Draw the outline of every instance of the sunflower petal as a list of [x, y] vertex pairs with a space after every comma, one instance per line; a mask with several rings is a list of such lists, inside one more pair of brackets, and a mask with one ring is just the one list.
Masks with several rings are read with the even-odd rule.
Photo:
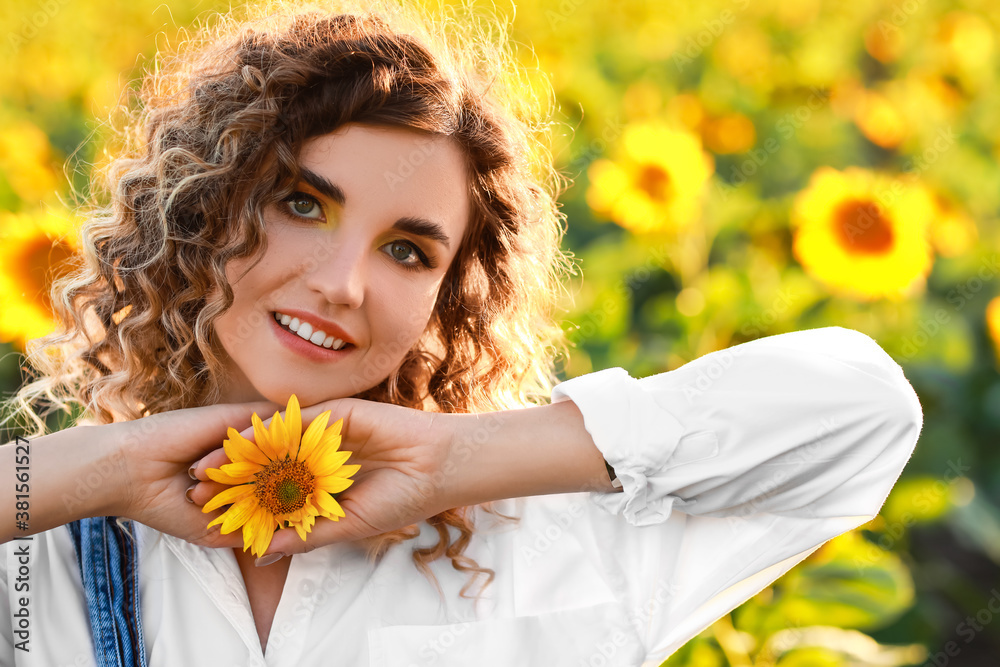
[[240, 478], [254, 475], [263, 469], [263, 465], [252, 462], [234, 462], [220, 466], [220, 470], [224, 473], [235, 478]]
[[261, 556], [265, 553], [273, 538], [274, 533], [277, 526], [272, 516], [268, 513], [264, 518], [255, 537], [252, 551], [257, 557]]
[[252, 494], [254, 490], [254, 485], [246, 484], [245, 485], [233, 486], [222, 491], [213, 497], [202, 509], [202, 513], [207, 513], [227, 504], [232, 504]]
[[322, 413], [312, 421], [306, 431], [302, 436], [301, 445], [297, 453], [296, 458], [301, 461], [306, 461], [321, 441], [323, 435], [327, 425], [331, 413], [329, 410]]
[[271, 440], [271, 446], [278, 459], [285, 459], [289, 452], [289, 440], [287, 430], [284, 421], [279, 412], [275, 412], [271, 420], [269, 433]]
[[[315, 457], [318, 453], [326, 453], [338, 451], [342, 443], [341, 434], [341, 427], [344, 419], [340, 419], [336, 423], [325, 430], [319, 440], [315, 448], [309, 453]], [[305, 461], [307, 457], [303, 457], [299, 459]]]
[[308, 496], [307, 497], [303, 506], [297, 510], [285, 516], [285, 518], [289, 523], [301, 522], [310, 514], [314, 515], [318, 512]]
[[296, 394], [292, 394], [288, 401], [284, 423], [287, 431], [289, 452], [295, 457], [299, 449], [300, 440], [302, 433], [302, 423], [300, 407]]
[[318, 457], [314, 457], [314, 463], [311, 467], [314, 475], [318, 477], [322, 477], [330, 475], [340, 467], [347, 461], [353, 452], [347, 451], [336, 451], [319, 455], [319, 461], [315, 460]]
[[223, 446], [230, 461], [235, 462], [252, 462], [264, 465], [268, 464], [270, 460], [259, 448], [256, 444], [248, 440], [233, 428], [231, 426], [228, 430], [228, 440], [224, 441]]
[[343, 465], [329, 475], [323, 477], [329, 477], [350, 478], [363, 466], [355, 464]]
[[[316, 521], [317, 511], [313, 508], [312, 512], [305, 514], [301, 521], [297, 522], [292, 526], [301, 526], [305, 533], [310, 533]], [[299, 536], [303, 536], [301, 532]], [[304, 536], [302, 540], [306, 540]]]
[[317, 448], [323, 451], [335, 451], [339, 449], [342, 439], [339, 429], [335, 429], [334, 427], [329, 427], [323, 435]]
[[310, 532], [315, 522], [316, 514], [316, 508], [309, 505], [288, 516], [287, 519], [289, 526], [295, 529], [299, 536], [306, 541], [306, 535]]
[[258, 447], [269, 459], [273, 460], [277, 458], [276, 454], [271, 442], [270, 435], [267, 428], [257, 414], [253, 413], [251, 418], [252, 420], [254, 435], [254, 440]]
[[269, 546], [275, 532], [279, 528], [279, 524], [269, 512], [265, 511], [260, 515], [257, 527], [257, 532], [253, 540], [251, 549], [258, 557], [263, 555]]
[[299, 523], [294, 523], [292, 525], [301, 539], [304, 541], [307, 539], [307, 535], [309, 531], [305, 528], [305, 526]]
[[254, 536], [257, 534], [257, 526], [260, 521], [260, 516], [262, 512], [266, 512], [265, 508], [259, 508], [247, 521], [243, 526], [243, 551], [245, 552], [253, 543]]
[[327, 477], [317, 478], [316, 483], [316, 488], [320, 490], [325, 491], [331, 494], [339, 493], [352, 485], [355, 480], [334, 476], [325, 476]]
[[340, 504], [327, 493], [316, 493], [315, 497], [320, 510], [320, 514], [328, 518], [339, 521], [339, 517], [345, 517], [346, 515]]
[[222, 534], [227, 534], [232, 532], [243, 525], [253, 514], [258, 509], [259, 505], [257, 499], [251, 496], [243, 499], [230, 507], [225, 514], [226, 517], [222, 524], [221, 530]]
[[228, 485], [240, 485], [252, 481], [254, 475], [248, 475], [240, 477], [234, 477], [226, 473], [219, 469], [211, 468], [206, 470], [207, 476], [213, 481]]

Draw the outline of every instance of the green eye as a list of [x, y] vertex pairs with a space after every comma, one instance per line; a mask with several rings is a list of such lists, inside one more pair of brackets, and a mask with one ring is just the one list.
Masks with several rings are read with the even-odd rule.
[[306, 198], [299, 198], [291, 200], [291, 205], [295, 213], [305, 216], [307, 216], [315, 206], [315, 202]]
[[404, 262], [408, 261], [413, 255], [413, 248], [407, 244], [395, 242], [397, 243], [391, 243], [389, 249], [390, 253], [393, 258], [399, 261]]
[[287, 214], [296, 219], [306, 219], [315, 221], [319, 221], [323, 220], [324, 212], [320, 203], [311, 195], [301, 192], [295, 192], [290, 196], [283, 200], [286, 207]]
[[431, 261], [418, 246], [411, 242], [399, 240], [386, 243], [381, 247], [381, 251], [385, 253], [403, 268], [415, 270], [422, 268], [432, 268], [436, 266], [436, 262]]

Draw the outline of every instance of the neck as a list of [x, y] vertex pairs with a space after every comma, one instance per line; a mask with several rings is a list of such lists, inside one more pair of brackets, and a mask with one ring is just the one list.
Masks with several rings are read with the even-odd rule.
[[242, 383], [238, 382], [234, 382], [223, 388], [221, 394], [220, 403], [238, 403], [262, 401], [269, 400], [263, 396], [248, 382]]

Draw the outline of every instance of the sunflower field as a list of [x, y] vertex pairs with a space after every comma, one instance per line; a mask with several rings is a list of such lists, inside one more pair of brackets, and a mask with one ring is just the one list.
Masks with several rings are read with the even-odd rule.
[[[877, 519], [830, 542], [767, 589], [719, 621], [665, 662], [672, 667], [896, 665], [996, 665], [1000, 646], [1000, 520], [1000, 13], [993, 0], [874, 0], [866, 3], [826, 0], [649, 0], [526, 0], [481, 6], [509, 20], [515, 49], [531, 76], [548, 77], [556, 110], [552, 154], [571, 184], [560, 197], [568, 228], [565, 243], [580, 270], [567, 287], [565, 325], [575, 346], [561, 369], [566, 377], [618, 365], [638, 377], [671, 370], [709, 352], [768, 335], [835, 324], [868, 333], [902, 366], [924, 405], [924, 427], [917, 450]], [[104, 119], [158, 50], [230, 3], [201, 0], [15, 0], [0, 4], [0, 386], [6, 396], [17, 388], [25, 342], [52, 329], [46, 286], [76, 249], [74, 193], [86, 193], [89, 173], [106, 162]]]

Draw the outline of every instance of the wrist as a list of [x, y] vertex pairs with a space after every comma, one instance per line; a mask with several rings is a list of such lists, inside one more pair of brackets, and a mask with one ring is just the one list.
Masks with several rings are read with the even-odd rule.
[[579, 408], [571, 401], [562, 401], [551, 405], [475, 415], [456, 415], [451, 452], [448, 460], [454, 473], [446, 477], [452, 480], [453, 506], [469, 505], [505, 498], [586, 491], [613, 492], [617, 490], [609, 476], [606, 462], [587, 431]]
[[62, 503], [73, 515], [71, 520], [96, 516], [117, 516], [122, 514], [126, 505], [123, 501], [124, 478], [122, 472], [124, 465], [124, 453], [119, 441], [120, 424], [103, 425], [81, 425], [59, 432], [67, 437], [58, 445], [65, 448], [63, 454], [74, 463], [75, 480], [73, 485], [65, 489], [62, 495]]
[[120, 492], [117, 460], [98, 433], [105, 434], [104, 426], [77, 426], [0, 447], [0, 469], [13, 471], [16, 465], [22, 478], [15, 495], [15, 485], [0, 486], [0, 504], [8, 508], [17, 507], [14, 500], [23, 504], [17, 525], [12, 521], [0, 531], [0, 544], [14, 537], [39, 533], [79, 519], [113, 513]]
[[103, 481], [104, 488], [94, 503], [95, 516], [116, 516], [133, 519], [131, 511], [133, 499], [130, 492], [130, 467], [128, 463], [132, 445], [136, 444], [135, 437], [129, 429], [130, 423], [126, 422], [93, 427], [91, 436], [94, 440], [98, 458], [94, 469]]

